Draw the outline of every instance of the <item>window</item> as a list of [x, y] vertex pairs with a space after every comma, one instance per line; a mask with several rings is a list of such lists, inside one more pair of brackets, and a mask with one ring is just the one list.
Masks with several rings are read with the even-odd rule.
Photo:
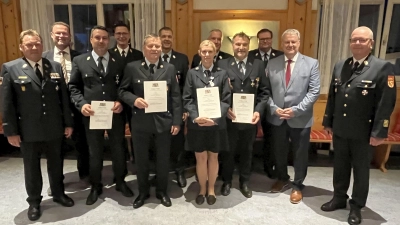
[[[130, 27], [132, 38], [133, 36], [134, 19], [133, 14], [133, 0], [54, 0], [54, 7], [55, 21], [61, 21], [70, 25], [72, 38], [72, 48], [82, 53], [91, 51], [90, 36], [90, 31], [93, 26], [98, 25], [105, 26], [112, 37], [113, 33], [113, 25], [121, 20]], [[114, 38], [111, 38], [109, 48], [113, 47], [116, 43]], [[133, 42], [132, 47], [135, 47]]]
[[379, 52], [381, 39], [381, 34], [383, 19], [384, 1], [382, 0], [361, 0], [360, 4], [360, 8], [358, 26], [367, 26], [373, 31], [374, 35], [375, 46], [373, 48], [372, 54], [376, 56], [379, 56]]

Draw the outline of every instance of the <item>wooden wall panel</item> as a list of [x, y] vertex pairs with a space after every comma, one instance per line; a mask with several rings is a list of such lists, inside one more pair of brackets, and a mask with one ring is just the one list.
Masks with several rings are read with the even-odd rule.
[[166, 10], [165, 13], [165, 26], [170, 27], [171, 27], [171, 10]]
[[2, 52], [0, 55], [0, 65], [8, 61], [10, 61], [19, 57], [22, 55], [19, 49], [19, 35], [22, 30], [20, 10], [19, 0], [9, 0], [11, 1], [7, 4], [0, 2], [0, 23], [1, 27], [0, 36], [1, 34], [0, 41], [0, 45]]

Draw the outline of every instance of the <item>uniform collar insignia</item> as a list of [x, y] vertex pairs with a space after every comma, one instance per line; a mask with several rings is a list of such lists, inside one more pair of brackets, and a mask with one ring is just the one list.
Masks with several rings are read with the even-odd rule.
[[114, 51], [117, 51], [119, 49], [115, 48]]
[[275, 53], [270, 54], [273, 56], [275, 56]]
[[195, 70], [199, 70], [199, 67], [196, 67]]
[[25, 64], [21, 67], [25, 68], [29, 65]]
[[171, 56], [175, 59], [176, 58], [175, 55], [173, 55]]
[[217, 69], [217, 71], [220, 71], [221, 70], [218, 66]]
[[219, 59], [222, 59], [222, 56], [219, 56]]
[[144, 63], [143, 61], [141, 65], [144, 66], [145, 65], [145, 61]]
[[367, 67], [368, 64], [368, 61], [365, 60], [364, 63]]
[[353, 64], [352, 63], [352, 60], [350, 60], [349, 65]]
[[160, 65], [160, 68], [163, 68], [163, 65]]
[[253, 63], [249, 62], [249, 65], [252, 66], [252, 64]]
[[258, 56], [259, 55], [258, 51], [255, 55], [256, 56]]
[[132, 49], [130, 49], [131, 54], [132, 53]]
[[88, 55], [87, 60], [90, 60], [90, 56], [89, 57]]
[[233, 62], [230, 64], [233, 66], [236, 64]]
[[113, 58], [111, 58], [114, 63], [115, 61], [115, 59]]
[[46, 63], [43, 65], [47, 68], [49, 68], [49, 65]]

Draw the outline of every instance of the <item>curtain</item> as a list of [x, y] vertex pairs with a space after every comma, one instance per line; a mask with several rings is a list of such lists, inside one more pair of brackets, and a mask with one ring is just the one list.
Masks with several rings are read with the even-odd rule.
[[54, 7], [53, 0], [20, 0], [21, 11], [22, 27], [23, 30], [32, 29], [36, 30], [41, 35], [43, 44], [43, 49], [44, 51], [48, 50], [52, 48], [52, 44], [53, 42], [50, 36], [51, 28], [52, 24], [55, 22], [54, 11]]
[[144, 38], [147, 34], [153, 33], [157, 34], [159, 29], [164, 26], [164, 16], [165, 12], [164, 7], [164, 0], [134, 0], [134, 8], [135, 28], [135, 32], [134, 36], [135, 43], [134, 47], [137, 49], [142, 49], [143, 42]]
[[342, 59], [345, 59], [351, 56], [349, 44], [349, 40], [352, 32], [358, 25], [360, 4], [360, 0], [323, 0], [321, 10], [322, 10], [320, 34], [319, 40], [318, 59], [320, 64], [321, 82], [321, 94], [327, 94], [329, 90], [329, 86], [333, 70], [335, 63]]

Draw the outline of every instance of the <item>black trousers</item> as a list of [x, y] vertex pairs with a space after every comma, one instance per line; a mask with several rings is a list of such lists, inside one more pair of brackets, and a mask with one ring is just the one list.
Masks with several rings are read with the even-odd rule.
[[80, 180], [89, 176], [89, 148], [87, 142], [86, 134], [84, 125], [83, 124], [82, 119], [83, 115], [74, 108], [75, 109], [74, 114], [74, 128], [72, 136], [73, 141], [74, 141], [76, 152], [77, 150], [77, 167], [79, 175]]
[[156, 175], [157, 179], [156, 184], [156, 193], [166, 193], [168, 184], [169, 164], [170, 154], [171, 134], [169, 130], [165, 132], [161, 133], [155, 133], [139, 131], [132, 130], [132, 139], [134, 150], [135, 158], [135, 162], [137, 170], [137, 177], [139, 188], [140, 194], [149, 194], [150, 186], [149, 179], [149, 152], [151, 141], [154, 141], [156, 156]]
[[263, 133], [263, 155], [264, 171], [272, 170], [272, 169], [275, 165], [275, 158], [273, 152], [274, 154], [272, 147], [272, 128], [270, 123], [268, 123], [266, 119], [265, 119], [261, 121], [261, 122]]
[[354, 181], [352, 195], [350, 202], [351, 205], [360, 208], [365, 207], [369, 189], [370, 164], [373, 154], [373, 147], [369, 143], [369, 137], [362, 139], [351, 139], [343, 138], [337, 135], [333, 135], [334, 159], [334, 171], [333, 175], [334, 197], [335, 198], [340, 201], [346, 201], [348, 197], [347, 193], [350, 183], [352, 167], [353, 169], [354, 177]]
[[236, 153], [239, 154], [239, 180], [240, 184], [248, 183], [251, 173], [251, 165], [253, 149], [253, 146], [256, 134], [256, 125], [252, 128], [248, 129], [240, 130], [235, 126], [231, 125], [230, 127], [228, 124], [228, 133], [230, 152], [224, 152], [221, 154], [222, 162], [222, 177], [223, 181], [227, 183], [231, 183], [235, 165], [235, 157]]
[[[125, 177], [124, 174], [126, 170], [125, 151], [123, 147], [124, 137], [124, 126], [125, 128], [124, 120], [121, 114], [113, 114], [113, 120], [112, 129], [107, 130], [108, 135], [110, 144], [112, 160], [112, 166], [114, 175], [117, 185], [123, 182]], [[93, 189], [97, 189], [98, 190], [102, 188], [101, 177], [103, 165], [104, 139], [104, 134], [105, 130], [89, 130], [89, 117], [85, 117], [83, 120], [85, 125], [87, 140], [88, 140], [89, 150], [90, 181]]]
[[60, 197], [64, 195], [63, 172], [63, 162], [61, 150], [62, 139], [61, 137], [54, 140], [42, 142], [21, 142], [21, 152], [23, 157], [25, 181], [25, 185], [28, 196], [27, 201], [30, 205], [36, 207], [40, 205], [42, 198], [41, 194], [43, 183], [41, 172], [41, 167], [40, 163], [41, 155], [43, 152], [46, 154], [47, 164], [47, 168], [50, 186], [52, 193], [54, 197]]
[[304, 187], [303, 183], [307, 174], [308, 160], [308, 152], [311, 128], [292, 128], [288, 125], [286, 120], [279, 126], [272, 125], [272, 131], [273, 145], [276, 167], [276, 171], [278, 180], [285, 181], [289, 180], [290, 176], [288, 174], [287, 165], [287, 159], [289, 151], [289, 142], [293, 143], [292, 144], [294, 159], [294, 170], [295, 174], [294, 179], [292, 183], [294, 189], [298, 190], [302, 190]]
[[178, 134], [173, 136], [172, 135], [170, 151], [171, 151], [171, 158], [172, 162], [174, 165], [173, 169], [175, 172], [180, 173], [184, 171], [184, 170], [187, 166], [188, 161], [189, 161], [191, 156], [193, 156], [193, 152], [187, 151], [186, 151], [184, 147], [185, 143], [184, 129], [184, 125], [182, 125]]

